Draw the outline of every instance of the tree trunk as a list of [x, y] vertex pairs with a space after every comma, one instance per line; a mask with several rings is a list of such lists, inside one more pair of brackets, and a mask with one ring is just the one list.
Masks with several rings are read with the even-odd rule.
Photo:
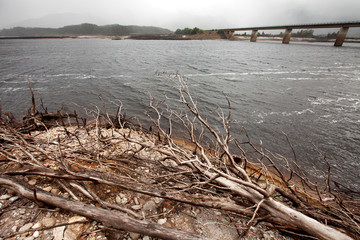
[[189, 240], [210, 239], [194, 233], [191, 233], [163, 226], [159, 224], [152, 223], [142, 220], [132, 218], [125, 214], [91, 206], [78, 201], [74, 201], [50, 194], [40, 189], [36, 189], [36, 192], [26, 187], [27, 184], [21, 182], [13, 177], [11, 177], [0, 175], [0, 184], [11, 189], [20, 195], [36, 202], [42, 202], [74, 213], [102, 223], [107, 226], [117, 229], [143, 234], [162, 239], [183, 240]]

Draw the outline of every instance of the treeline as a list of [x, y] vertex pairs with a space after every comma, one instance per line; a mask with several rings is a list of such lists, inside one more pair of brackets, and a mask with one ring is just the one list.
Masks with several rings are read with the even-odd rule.
[[203, 30], [196, 27], [192, 28], [177, 29], [175, 32], [175, 34], [191, 35], [204, 33], [203, 32]]
[[134, 34], [167, 34], [172, 33], [170, 30], [162, 28], [157, 27], [141, 26], [130, 25], [130, 26], [121, 25], [117, 24], [100, 26], [93, 24], [86, 23], [82, 24], [76, 25], [71, 25], [59, 28], [34, 28], [16, 27], [9, 29], [4, 29], [0, 31], [0, 36], [18, 36], [22, 37], [29, 36], [47, 36], [70, 35], [99, 35], [114, 36]]

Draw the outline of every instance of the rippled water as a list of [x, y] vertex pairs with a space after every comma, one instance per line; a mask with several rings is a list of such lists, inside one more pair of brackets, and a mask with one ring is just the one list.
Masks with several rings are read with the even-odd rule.
[[37, 98], [41, 97], [50, 110], [58, 110], [62, 105], [74, 102], [84, 106], [101, 105], [97, 95], [101, 94], [105, 99], [121, 99], [128, 115], [144, 116], [143, 112], [148, 103], [147, 92], [160, 99], [163, 92], [172, 92], [168, 78], [157, 76], [159, 72], [178, 72], [185, 75], [197, 101], [207, 111], [227, 104], [222, 92], [229, 96], [232, 104], [232, 117], [247, 129], [254, 141], [262, 140], [265, 146], [271, 150], [291, 157], [283, 132], [289, 136], [295, 148], [299, 160], [311, 174], [316, 175], [313, 167], [326, 167], [316, 154], [310, 141], [314, 142], [321, 151], [326, 153], [337, 181], [343, 182], [348, 186], [360, 189], [360, 46], [348, 44], [340, 48], [336, 48], [329, 44], [292, 43], [288, 45], [270, 42], [194, 41], [138, 41], [84, 40], [0, 40], [0, 94], [3, 110], [18, 113], [25, 112], [30, 104], [30, 95], [26, 81], [26, 75], [30, 79]]

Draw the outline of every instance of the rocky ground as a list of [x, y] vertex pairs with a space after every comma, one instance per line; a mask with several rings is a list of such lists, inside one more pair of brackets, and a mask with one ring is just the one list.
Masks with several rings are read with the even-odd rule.
[[[122, 239], [135, 240], [139, 239], [148, 240], [153, 238], [136, 233], [115, 231], [107, 228], [100, 223], [89, 220], [84, 217], [65, 212], [58, 208], [53, 209], [46, 206], [39, 206], [35, 203], [26, 199], [13, 195], [12, 192], [1, 189], [0, 204], [1, 209], [0, 224], [0, 235], [1, 239], [24, 239], [29, 240], [40, 239], [44, 240], [81, 239], [101, 240], [104, 239]], [[117, 192], [113, 192], [110, 188], [106, 190], [108, 200], [121, 206], [128, 207], [138, 214], [147, 215], [146, 219], [167, 226], [176, 228], [190, 232], [196, 232], [215, 239], [239, 239], [246, 225], [246, 219], [236, 218], [229, 214], [215, 210], [188, 206], [161, 199], [133, 193], [125, 191]], [[267, 229], [265, 225], [259, 224], [255, 227], [251, 227], [246, 235], [240, 239], [293, 239], [282, 235], [277, 231]], [[60, 192], [59, 187], [55, 185], [49, 186], [44, 185], [40, 187], [44, 190], [58, 194]], [[28, 179], [29, 184], [40, 186], [41, 184], [35, 179]], [[65, 197], [69, 197], [69, 193], [60, 193]]]
[[[261, 223], [247, 229], [246, 224], [250, 218], [219, 210], [192, 206], [186, 204], [146, 195], [103, 184], [89, 183], [91, 188], [102, 200], [128, 210], [136, 217], [151, 222], [217, 239], [292, 239], [281, 235], [277, 230], [269, 230], [265, 223]], [[45, 240], [80, 239], [100, 240], [105, 239], [125, 239], [132, 240], [142, 239], [147, 240], [153, 238], [134, 233], [110, 229], [98, 222], [55, 208], [31, 201], [16, 195], [10, 190], [0, 186], [0, 239], [24, 239], [28, 240], [39, 239]], [[60, 181], [42, 176], [29, 176], [22, 177], [28, 184], [62, 197], [80, 201], [99, 207], [99, 204], [92, 201], [84, 195], [75, 194]], [[59, 135], [71, 149], [75, 152], [77, 142], [76, 138], [66, 139], [65, 131], [61, 126], [48, 131], [32, 133], [34, 144], [46, 150], [58, 147], [53, 144]], [[77, 133], [84, 143], [91, 144], [95, 141], [94, 134], [87, 134], [85, 130], [80, 130], [75, 127], [69, 127], [66, 131]], [[10, 162], [6, 161], [5, 157], [0, 156], [0, 170], [8, 170]], [[115, 154], [119, 149], [108, 147], [102, 154], [111, 158], [111, 154]], [[142, 172], [143, 179], [152, 169], [139, 167], [138, 171]], [[132, 135], [142, 140], [143, 134], [132, 131]], [[102, 135], [114, 135], [111, 130], [103, 130]], [[53, 162], [44, 162], [51, 167], [56, 168]], [[127, 146], [126, 144], [115, 142], [115, 146]], [[131, 175], [133, 171], [129, 171], [127, 174]], [[90, 164], [86, 167], [95, 167]], [[128, 134], [129, 130], [123, 128]], [[18, 151], [13, 148], [13, 152]]]

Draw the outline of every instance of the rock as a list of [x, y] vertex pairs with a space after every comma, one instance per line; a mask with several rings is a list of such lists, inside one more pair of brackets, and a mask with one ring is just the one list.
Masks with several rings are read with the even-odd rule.
[[51, 188], [51, 193], [55, 195], [56, 195], [61, 191], [59, 189], [53, 188], [52, 190]]
[[24, 231], [25, 232], [29, 230], [33, 225], [32, 223], [28, 223], [26, 224], [19, 229], [19, 232], [23, 232]]
[[40, 234], [39, 231], [35, 231], [32, 236], [35, 238], [39, 237]]
[[15, 197], [11, 197], [9, 200], [10, 202], [14, 202], [20, 198], [17, 196], [13, 196]]
[[55, 225], [56, 223], [56, 219], [52, 217], [47, 217], [49, 218], [45, 218], [41, 221], [41, 225], [45, 227], [50, 227]]
[[159, 224], [163, 225], [167, 220], [167, 218], [161, 218], [163, 219], [158, 219], [158, 224]]
[[0, 200], [6, 200], [12, 197], [11, 195], [7, 194], [3, 195], [0, 197]]
[[121, 203], [123, 204], [127, 204], [128, 203], [128, 199], [125, 197], [126, 198], [122, 198]]
[[145, 202], [143, 206], [143, 210], [147, 213], [152, 213], [156, 212], [156, 208], [157, 206], [155, 202], [151, 200], [150, 200], [146, 202]]
[[41, 223], [39, 222], [38, 222], [32, 226], [32, 229], [35, 229], [41, 227]]
[[[64, 233], [64, 239], [78, 239], [85, 230], [86, 228], [86, 224], [74, 224], [68, 226]], [[86, 221], [86, 218], [81, 216], [76, 216], [71, 218], [70, 218], [68, 222], [71, 223], [77, 222], [80, 221]]]
[[137, 233], [130, 232], [129, 235], [132, 240], [138, 240], [140, 238], [141, 234]]
[[105, 152], [104, 150], [104, 155], [105, 157], [109, 157], [110, 155], [109, 151], [107, 149]]
[[51, 186], [47, 186], [49, 187], [45, 187], [43, 190], [47, 192], [51, 192], [52, 188]]
[[122, 193], [120, 193], [119, 196], [121, 198], [126, 198], [126, 195]]
[[70, 218], [68, 222], [71, 223], [79, 222], [83, 221], [87, 221], [87, 218], [82, 216], [75, 216], [71, 218]]
[[116, 199], [115, 200], [117, 204], [121, 204], [122, 202], [122, 198], [120, 196], [116, 196]]
[[155, 197], [154, 200], [155, 203], [158, 204], [161, 202], [161, 198]]
[[35, 185], [37, 182], [37, 180], [35, 179], [33, 179], [29, 181], [28, 184], [31, 185]]
[[150, 237], [149, 236], [145, 236], [144, 235], [143, 240], [150, 240]]
[[170, 223], [168, 221], [166, 222], [163, 224], [162, 223], [163, 226], [173, 228], [174, 226]]
[[134, 210], [140, 210], [142, 208], [141, 205], [134, 205], [130, 207]]
[[53, 230], [51, 229], [49, 230], [44, 230], [41, 235], [41, 240], [51, 240], [55, 239], [53, 237]]
[[52, 240], [63, 240], [64, 234], [65, 226], [61, 226], [63, 227], [58, 227], [53, 229], [53, 235], [54, 239]]

